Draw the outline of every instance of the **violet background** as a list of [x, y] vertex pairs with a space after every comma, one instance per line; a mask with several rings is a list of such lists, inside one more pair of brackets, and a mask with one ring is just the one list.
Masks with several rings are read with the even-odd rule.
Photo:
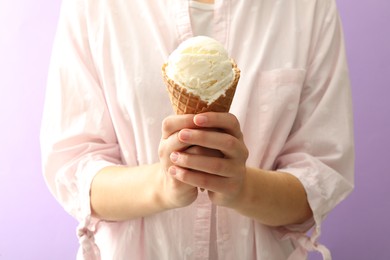
[[[0, 0], [0, 182], [0, 259], [59, 259], [74, 259], [78, 246], [75, 229], [77, 223], [58, 205], [46, 187], [41, 173], [39, 139], [38, 139], [48, 65], [60, 5], [60, 1], [28, 0]], [[354, 193], [331, 213], [323, 225], [323, 234], [320, 240], [331, 249], [334, 260], [362, 259], [389, 260], [390, 256], [390, 175], [389, 171], [390, 125], [390, 0], [337, 0], [344, 27], [351, 74], [355, 121], [356, 157], [356, 187]], [[320, 259], [319, 255], [315, 253], [308, 258], [313, 260]]]

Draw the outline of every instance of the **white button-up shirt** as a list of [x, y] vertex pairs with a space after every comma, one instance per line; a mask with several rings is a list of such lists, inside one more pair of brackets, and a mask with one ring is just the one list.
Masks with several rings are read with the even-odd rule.
[[[162, 120], [173, 112], [161, 75], [161, 66], [179, 43], [193, 35], [187, 0], [138, 1], [108, 0], [67, 0], [63, 2], [50, 69], [41, 138], [44, 175], [49, 187], [62, 206], [79, 221], [78, 233], [81, 245], [78, 257], [82, 259], [233, 259], [303, 259], [307, 250], [320, 250], [327, 259], [328, 251], [316, 242], [323, 218], [353, 190], [353, 138], [350, 88], [342, 32], [334, 0], [215, 0], [212, 27], [213, 37], [222, 42], [241, 70], [241, 77], [231, 109], [239, 120], [249, 152], [248, 166], [291, 173], [303, 183], [314, 218], [303, 225], [273, 228], [261, 224], [230, 209], [212, 205], [204, 192], [191, 206], [123, 222], [108, 222], [91, 217], [89, 190], [91, 181], [99, 170], [109, 165], [143, 165], [157, 162]], [[304, 234], [311, 226], [315, 231], [308, 237]]]

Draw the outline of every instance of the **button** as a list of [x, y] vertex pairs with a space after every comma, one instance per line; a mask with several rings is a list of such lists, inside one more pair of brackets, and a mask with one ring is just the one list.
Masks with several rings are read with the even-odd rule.
[[185, 247], [185, 254], [187, 255], [191, 255], [193, 253], [193, 249], [191, 247], [187, 247], [186, 249]]
[[287, 106], [287, 110], [291, 111], [294, 110], [295, 106], [294, 104], [290, 104]]
[[210, 211], [206, 209], [198, 209], [196, 215], [199, 218], [208, 218], [210, 214]]
[[130, 121], [130, 117], [128, 113], [124, 112], [123, 115], [124, 115], [124, 119], [127, 121]]
[[91, 101], [92, 99], [92, 95], [89, 93], [87, 93], [84, 97], [86, 101]]
[[137, 85], [138, 85], [142, 82], [142, 78], [140, 77], [135, 77], [135, 79], [134, 80]]
[[149, 125], [153, 125], [155, 122], [156, 121], [155, 118], [151, 117], [149, 117], [146, 119], [146, 123]]
[[262, 113], [263, 112], [267, 112], [269, 110], [269, 106], [267, 105], [262, 105], [261, 108]]
[[77, 197], [78, 193], [78, 188], [77, 186], [73, 181], [70, 186], [70, 190], [71, 194], [73, 197]]
[[201, 252], [201, 257], [205, 259], [209, 256], [207, 255], [209, 255], [207, 250], [205, 249], [204, 248]]
[[251, 7], [250, 12], [258, 14], [258, 10], [259, 11], [257, 7]]
[[249, 230], [244, 228], [240, 230], [240, 234], [243, 236], [247, 236], [249, 232]]

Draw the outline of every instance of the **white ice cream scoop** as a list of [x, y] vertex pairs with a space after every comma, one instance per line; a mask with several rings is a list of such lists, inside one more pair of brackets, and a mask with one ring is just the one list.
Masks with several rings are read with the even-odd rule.
[[204, 36], [198, 36], [189, 39], [180, 44], [174, 52], [169, 56], [165, 70], [168, 77], [187, 90], [188, 92], [198, 96], [207, 103], [210, 104], [223, 95], [230, 86], [235, 77], [232, 65], [232, 61], [229, 57], [227, 52], [222, 44], [212, 38]]

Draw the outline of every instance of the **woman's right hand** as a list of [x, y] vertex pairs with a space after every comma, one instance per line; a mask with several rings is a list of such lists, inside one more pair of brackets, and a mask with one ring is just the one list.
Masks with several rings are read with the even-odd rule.
[[159, 162], [151, 165], [142, 165], [133, 167], [113, 166], [104, 167], [95, 176], [91, 185], [91, 209], [95, 217], [110, 221], [120, 221], [142, 217], [161, 212], [166, 210], [188, 206], [197, 199], [198, 189], [195, 185], [189, 185], [175, 178], [173, 174], [175, 169], [180, 168], [173, 163], [172, 155], [176, 152], [214, 157], [219, 157], [224, 156], [219, 151], [199, 146], [195, 146], [190, 143], [184, 143], [179, 140], [178, 135], [183, 129], [190, 129], [199, 128], [193, 123], [194, 115], [182, 115], [180, 116], [171, 116], [165, 119], [162, 126], [162, 136], [159, 147]]

